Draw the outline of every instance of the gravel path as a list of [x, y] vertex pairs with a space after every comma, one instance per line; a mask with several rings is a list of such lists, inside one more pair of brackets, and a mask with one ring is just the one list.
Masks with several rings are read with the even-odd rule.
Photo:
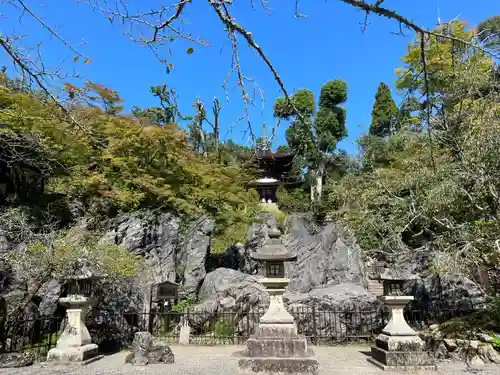
[[[167, 365], [150, 365], [142, 367], [124, 364], [125, 353], [123, 352], [109, 356], [83, 367], [58, 366], [42, 364], [20, 369], [0, 369], [0, 375], [33, 375], [37, 374], [64, 375], [196, 375], [236, 375], [238, 371], [237, 359], [231, 355], [245, 347], [239, 346], [172, 346], [175, 356], [175, 364]], [[368, 347], [345, 346], [347, 347], [315, 347], [320, 366], [320, 375], [373, 375], [385, 373], [367, 362], [365, 352], [369, 351]], [[475, 370], [469, 369], [462, 363], [440, 363], [438, 372], [417, 372], [421, 375], [441, 374], [448, 375], [500, 375], [500, 365], [487, 365]], [[392, 372], [392, 374], [399, 374], [399, 372]]]

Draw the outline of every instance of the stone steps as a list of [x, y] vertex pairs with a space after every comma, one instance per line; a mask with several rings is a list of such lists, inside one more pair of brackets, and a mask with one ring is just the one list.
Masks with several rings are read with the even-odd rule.
[[382, 296], [384, 291], [383, 288], [383, 284], [377, 280], [375, 280], [368, 278], [367, 284], [367, 288], [369, 292], [370, 292], [376, 296]]

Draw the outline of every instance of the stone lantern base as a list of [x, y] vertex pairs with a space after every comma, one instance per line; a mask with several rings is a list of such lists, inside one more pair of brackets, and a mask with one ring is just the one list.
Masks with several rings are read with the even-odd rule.
[[57, 341], [56, 347], [49, 351], [47, 357], [47, 362], [67, 364], [72, 363], [84, 365], [104, 357], [98, 353], [98, 345], [91, 343], [91, 338], [88, 330], [84, 322], [85, 316], [89, 308], [93, 301], [89, 298], [77, 295], [68, 297], [61, 298], [60, 303], [68, 307], [67, 312], [67, 321], [63, 331]]
[[279, 373], [292, 374], [306, 374], [317, 375], [318, 371], [318, 362], [312, 349], [308, 345], [306, 338], [297, 334], [297, 327], [292, 317], [285, 309], [281, 295], [273, 295], [270, 290], [271, 299], [269, 308], [265, 315], [261, 317], [259, 325], [256, 332], [247, 342], [247, 349], [241, 355], [238, 362], [241, 372], [248, 372]]
[[83, 365], [90, 363], [99, 359], [104, 356], [98, 354], [98, 345], [94, 344], [88, 344], [80, 347], [54, 348], [49, 351], [47, 358], [47, 362], [70, 363], [75, 363]]
[[425, 350], [425, 345], [423, 341], [413, 329], [408, 324], [404, 318], [403, 312], [405, 307], [413, 298], [412, 296], [384, 296], [380, 298], [389, 309], [391, 313], [391, 319], [380, 335], [376, 339], [376, 346], [371, 348], [372, 358], [368, 359], [371, 363], [384, 370], [397, 369], [424, 369], [435, 370], [436, 368], [434, 356]]

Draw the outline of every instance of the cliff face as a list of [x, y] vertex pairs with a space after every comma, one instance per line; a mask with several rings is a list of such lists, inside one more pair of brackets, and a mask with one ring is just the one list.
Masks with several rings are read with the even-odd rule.
[[[266, 242], [268, 230], [277, 224], [273, 215], [262, 215], [259, 222], [250, 229], [247, 244], [237, 244], [222, 255], [216, 256], [210, 255], [210, 243], [214, 226], [210, 219], [202, 218], [188, 225], [182, 224], [179, 218], [171, 214], [142, 211], [112, 219], [108, 223], [100, 241], [122, 245], [127, 250], [145, 258], [147, 267], [143, 273], [126, 283], [108, 286], [100, 307], [115, 311], [116, 315], [123, 311], [134, 312], [148, 312], [150, 305], [151, 284], [167, 280], [180, 282], [182, 292], [193, 297], [197, 302], [196, 308], [206, 308], [215, 313], [220, 310], [244, 310], [266, 302], [268, 297], [258, 280], [258, 275], [262, 273], [260, 265], [249, 256]], [[336, 310], [355, 307], [368, 308], [377, 304], [376, 298], [366, 290], [366, 278], [362, 252], [354, 238], [336, 223], [331, 222], [318, 228], [307, 215], [290, 215], [284, 224], [286, 230], [282, 237], [284, 245], [297, 255], [297, 261], [287, 264], [286, 271], [290, 281], [285, 297], [286, 302], [292, 305], [315, 305], [327, 310]], [[410, 258], [401, 260], [409, 274], [422, 276], [408, 286], [409, 292], [417, 296], [420, 301], [431, 301], [437, 295], [445, 295], [452, 299], [474, 298], [480, 300], [482, 295], [476, 285], [469, 280], [458, 276], [454, 279], [438, 280], [433, 276], [425, 275], [425, 259]], [[52, 280], [41, 287], [36, 299], [29, 305], [29, 314], [33, 316], [54, 314], [62, 285], [56, 280]], [[5, 261], [0, 266], [0, 294], [8, 308], [14, 306], [22, 292], [16, 286], [21, 275], [14, 275]], [[0, 253], [14, 250], [23, 244], [9, 244], [4, 232], [0, 231]]]

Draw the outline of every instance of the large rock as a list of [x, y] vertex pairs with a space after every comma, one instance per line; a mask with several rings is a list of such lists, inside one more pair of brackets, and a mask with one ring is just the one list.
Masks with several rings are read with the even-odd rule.
[[[482, 307], [486, 301], [485, 295], [477, 284], [464, 275], [447, 275], [441, 276], [429, 271], [436, 256], [429, 251], [422, 251], [422, 252], [402, 254], [391, 261], [396, 263], [405, 277], [413, 279], [406, 283], [407, 293], [416, 297], [412, 308], [423, 310], [429, 309], [434, 310], [469, 310]], [[390, 261], [388, 266], [391, 267]]]
[[184, 280], [182, 289], [185, 294], [195, 294], [200, 286], [206, 274], [205, 264], [207, 255], [210, 249], [210, 237], [214, 228], [214, 225], [213, 221], [205, 217], [203, 217], [194, 224], [193, 229], [186, 238], [186, 242], [183, 251], [185, 258]]
[[252, 315], [245, 319], [249, 311], [258, 308], [258, 306], [268, 304], [269, 298], [268, 294], [263, 286], [255, 276], [249, 275], [236, 270], [225, 268], [220, 268], [207, 274], [199, 291], [198, 296], [198, 304], [192, 308], [193, 314], [189, 316], [191, 326], [196, 329], [200, 329], [208, 321], [212, 319], [222, 312], [229, 312], [236, 320], [240, 330], [245, 331], [250, 327], [243, 327], [244, 324], [254, 326], [258, 317]]
[[132, 346], [132, 352], [127, 355], [125, 362], [135, 365], [143, 365], [161, 363], [167, 364], [174, 363], [174, 354], [169, 346], [161, 344], [148, 332], [137, 332], [134, 337], [134, 340]]
[[42, 285], [42, 286], [36, 295], [40, 298], [40, 302], [38, 306], [39, 311], [41, 316], [53, 316], [57, 308], [57, 303], [62, 291], [62, 287], [61, 283], [57, 280], [51, 280]]
[[236, 270], [225, 268], [220, 268], [207, 274], [199, 291], [198, 296], [198, 302], [203, 303], [213, 301], [226, 301], [226, 305], [229, 305], [228, 299], [234, 301], [234, 307], [240, 311], [248, 310], [253, 307], [268, 302], [268, 295], [264, 287], [259, 281], [258, 277], [246, 274]]
[[0, 368], [15, 368], [31, 366], [34, 362], [35, 358], [32, 352], [27, 351], [23, 353], [4, 353], [0, 354]]
[[348, 283], [364, 286], [363, 263], [361, 257], [361, 249], [345, 233], [336, 223], [330, 223], [316, 231], [311, 227], [310, 220], [307, 216], [292, 216], [287, 221], [286, 225], [290, 228], [283, 241], [288, 250], [297, 255], [297, 261], [288, 265], [290, 283], [287, 291], [304, 293], [321, 286]]
[[[364, 286], [364, 270], [361, 249], [356, 244], [354, 239], [349, 236], [338, 224], [330, 223], [320, 227], [314, 224], [313, 220], [309, 215], [299, 214], [293, 214], [288, 216], [285, 222], [286, 232], [282, 236], [282, 241], [289, 251], [297, 255], [297, 261], [288, 263], [286, 269], [290, 282], [287, 290], [294, 293], [306, 293], [317, 287], [342, 283], [350, 283]], [[260, 216], [260, 221], [253, 225], [249, 235], [249, 248], [254, 251], [265, 244], [268, 237], [267, 232], [277, 224], [274, 216], [270, 214], [264, 214]]]
[[160, 213], [144, 211], [140, 211], [129, 215], [123, 215], [110, 221], [108, 225], [108, 231], [100, 241], [105, 243], [108, 242], [123, 246], [126, 249], [133, 253], [144, 257], [148, 266], [148, 282], [157, 283], [168, 280], [175, 281], [176, 275], [176, 252], [179, 242], [180, 219], [174, 215], [167, 213]]
[[307, 293], [285, 293], [284, 298], [290, 310], [295, 312], [297, 323], [303, 333], [309, 336], [322, 338], [339, 339], [351, 336], [369, 335], [381, 329], [383, 324], [380, 305], [375, 296], [359, 285], [348, 283], [343, 283], [313, 289]]

